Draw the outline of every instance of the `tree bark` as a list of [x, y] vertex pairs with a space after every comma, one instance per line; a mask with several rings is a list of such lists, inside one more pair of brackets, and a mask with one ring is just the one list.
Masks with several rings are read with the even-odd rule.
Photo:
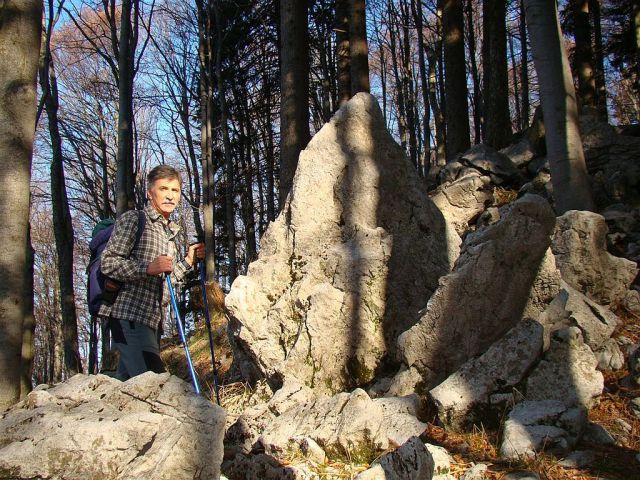
[[214, 183], [213, 174], [214, 170], [212, 148], [213, 96], [213, 79], [212, 30], [210, 9], [208, 2], [201, 0], [196, 0], [198, 19], [199, 51], [198, 49], [200, 74], [199, 80], [201, 135], [202, 193], [203, 226], [205, 246], [205, 262], [206, 282], [213, 282], [215, 278], [215, 249], [214, 214], [215, 210], [214, 199]]
[[23, 323], [28, 311], [24, 290], [29, 269], [27, 264], [28, 256], [29, 197], [36, 110], [36, 76], [40, 46], [42, 2], [35, 0], [5, 0], [0, 6], [0, 100], [0, 177], [3, 187], [0, 192], [0, 242], [2, 249], [0, 256], [3, 279], [0, 283], [0, 412], [14, 403], [20, 398], [21, 378], [21, 356], [23, 332]]
[[557, 9], [555, 0], [524, 0], [526, 18], [530, 35], [535, 67], [538, 75], [546, 136], [547, 155], [550, 165], [556, 212], [560, 215], [569, 210], [595, 210], [588, 180], [584, 155], [578, 124], [578, 108], [572, 78], [560, 28]]
[[444, 46], [445, 80], [447, 139], [447, 161], [454, 161], [457, 154], [465, 151], [470, 148], [468, 109], [465, 53], [464, 44], [464, 22], [462, 0], [442, 0], [442, 21]]
[[509, 144], [512, 134], [509, 106], [508, 76], [506, 42], [506, 0], [483, 0], [483, 35], [484, 93], [485, 143], [497, 149], [501, 149]]
[[484, 126], [484, 111], [482, 95], [478, 69], [475, 52], [476, 50], [476, 41], [473, 28], [474, 23], [473, 6], [473, 0], [466, 0], [465, 6], [466, 8], [466, 16], [468, 28], [469, 48], [469, 54], [471, 71], [471, 75], [473, 87], [473, 108], [474, 130], [474, 144], [482, 143]]
[[574, 71], [578, 79], [578, 91], [579, 107], [587, 106], [592, 107], [596, 107], [596, 93], [593, 60], [593, 50], [591, 40], [591, 31], [589, 6], [590, 0], [573, 0], [573, 9], [575, 25]]
[[607, 121], [608, 117], [607, 106], [607, 95], [605, 81], [604, 49], [603, 42], [601, 22], [601, 15], [600, 0], [590, 0], [590, 10], [593, 14], [594, 36], [594, 52], [595, 72], [596, 104], [599, 116], [603, 121]]
[[[280, 127], [281, 131], [281, 154], [279, 200], [281, 209], [291, 188], [300, 152], [304, 149], [310, 139], [309, 122], [309, 59], [308, 36], [308, 11], [307, 0], [281, 0], [281, 109]], [[354, 59], [352, 55], [352, 69]]]
[[351, 96], [350, 52], [349, 41], [349, 7], [348, 0], [336, 0], [335, 14], [336, 18], [336, 45], [338, 101], [340, 106], [347, 102]]
[[366, 30], [366, 15], [365, 0], [349, 0], [349, 43], [351, 62], [351, 94], [352, 96], [359, 92], [370, 92], [368, 56], [368, 46]]
[[520, 0], [519, 6], [520, 10], [520, 19], [519, 23], [521, 52], [521, 71], [520, 75], [521, 83], [521, 116], [522, 122], [520, 128], [524, 131], [529, 125], [530, 108], [529, 93], [529, 82], [528, 59], [528, 41], [525, 18], [525, 13], [523, 0]]
[[128, 210], [135, 208], [135, 202], [134, 187], [135, 183], [133, 145], [133, 92], [134, 70], [134, 58], [137, 41], [137, 33], [131, 24], [132, 6], [134, 17], [137, 13], [137, 6], [138, 0], [122, 0], [120, 34], [118, 45], [118, 135], [116, 187], [116, 211], [118, 216]]
[[26, 310], [26, 314], [24, 318], [23, 331], [21, 354], [21, 383], [20, 396], [22, 400], [33, 388], [32, 375], [33, 371], [34, 349], [34, 345], [33, 341], [35, 329], [34, 302], [34, 250], [31, 243], [30, 227], [29, 227], [26, 241], [27, 243], [27, 262], [26, 260], [27, 271], [25, 277], [24, 295]]

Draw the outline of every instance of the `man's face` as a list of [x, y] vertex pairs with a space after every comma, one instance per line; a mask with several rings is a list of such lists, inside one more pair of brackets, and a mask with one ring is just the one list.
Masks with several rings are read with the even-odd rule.
[[152, 205], [164, 218], [168, 218], [178, 205], [181, 196], [180, 183], [178, 179], [157, 179], [148, 191], [148, 197]]

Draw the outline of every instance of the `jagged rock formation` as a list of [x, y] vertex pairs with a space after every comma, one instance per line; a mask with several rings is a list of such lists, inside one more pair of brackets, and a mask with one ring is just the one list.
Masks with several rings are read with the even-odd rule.
[[[525, 196], [507, 207], [499, 222], [466, 237], [461, 254], [452, 273], [442, 278], [438, 289], [431, 298], [420, 321], [398, 338], [399, 350], [406, 365], [417, 369], [428, 387], [434, 386], [456, 370], [469, 359], [480, 354], [520, 321], [528, 303], [531, 290], [546, 253], [555, 221], [554, 215], [546, 201], [536, 196]], [[550, 291], [548, 301], [557, 293]]]
[[41, 385], [23, 400], [2, 414], [0, 421], [0, 477], [20, 479], [43, 478], [122, 479], [143, 478], [166, 479], [218, 478], [223, 455], [223, 440], [225, 420], [224, 410], [200, 396], [195, 395], [187, 383], [167, 373], [158, 375], [150, 372], [123, 383], [103, 375], [92, 376], [76, 375], [66, 382], [50, 388]]
[[387, 131], [379, 108], [373, 96], [360, 93], [348, 102], [314, 137], [300, 156], [292, 190], [280, 215], [263, 236], [259, 258], [250, 265], [247, 275], [236, 279], [226, 300], [230, 318], [230, 334], [234, 347], [234, 360], [245, 378], [255, 380], [265, 376], [273, 386], [279, 386], [285, 377], [295, 377], [317, 390], [332, 393], [350, 389], [371, 381], [377, 372], [395, 364], [397, 336], [417, 322], [418, 315], [437, 286], [438, 278], [448, 272], [458, 254], [459, 238], [427, 195], [421, 180], [400, 148]]

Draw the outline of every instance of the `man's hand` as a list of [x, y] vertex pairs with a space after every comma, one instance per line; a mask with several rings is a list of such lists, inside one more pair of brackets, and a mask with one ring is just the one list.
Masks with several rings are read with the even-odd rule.
[[147, 274], [152, 276], [161, 274], [166, 273], [171, 273], [173, 270], [173, 259], [171, 256], [161, 255], [153, 260], [148, 266], [146, 272]]
[[205, 243], [197, 243], [189, 246], [186, 258], [185, 259], [189, 265], [193, 266], [195, 259], [200, 260], [205, 257]]

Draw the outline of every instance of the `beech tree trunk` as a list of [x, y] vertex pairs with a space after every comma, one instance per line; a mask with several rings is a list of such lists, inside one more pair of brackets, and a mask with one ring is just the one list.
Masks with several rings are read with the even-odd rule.
[[281, 141], [281, 149], [279, 203], [281, 209], [291, 188], [300, 152], [304, 149], [310, 139], [309, 122], [309, 59], [308, 36], [308, 11], [307, 0], [281, 0], [281, 46], [280, 50], [281, 60], [281, 117], [280, 121]]
[[485, 124], [484, 139], [487, 144], [497, 149], [503, 148], [509, 144], [512, 134], [509, 106], [508, 74], [506, 44], [506, 14], [507, 0], [483, 0], [483, 37], [484, 95], [483, 94]]
[[120, 35], [118, 45], [118, 139], [116, 185], [116, 211], [118, 215], [135, 208], [135, 202], [134, 187], [135, 183], [133, 145], [133, 92], [134, 70], [134, 59], [137, 42], [137, 28], [133, 28], [131, 20], [133, 7], [134, 20], [137, 26], [137, 0], [122, 0], [121, 13]]
[[30, 181], [36, 111], [36, 77], [40, 47], [42, 0], [4, 0], [0, 5], [0, 79], [0, 171], [3, 187], [0, 192], [0, 242], [2, 249], [0, 256], [3, 279], [0, 283], [0, 412], [14, 403], [20, 398], [21, 380], [21, 357], [24, 319], [28, 314], [29, 306], [24, 294], [24, 287], [28, 281], [28, 242]]
[[352, 96], [359, 92], [370, 92], [368, 56], [368, 46], [366, 28], [366, 17], [365, 0], [349, 0], [349, 42], [351, 69], [351, 94]]
[[340, 106], [347, 102], [351, 96], [350, 52], [349, 35], [349, 4], [348, 0], [336, 0], [336, 5], [335, 9], [336, 15], [336, 48], [337, 70], [337, 78], [338, 100]]
[[458, 153], [466, 151], [470, 146], [470, 135], [468, 111], [466, 68], [464, 42], [464, 21], [462, 0], [442, 0], [442, 21], [444, 48], [445, 80], [447, 139], [447, 161], [453, 161]]
[[584, 155], [578, 123], [578, 110], [574, 86], [560, 27], [557, 8], [555, 0], [524, 0], [527, 23], [529, 30], [535, 66], [538, 76], [545, 129], [547, 155], [550, 165], [556, 212], [560, 215], [569, 210], [595, 210], [588, 180]]
[[596, 92], [593, 59], [593, 50], [591, 40], [590, 13], [589, 8], [590, 0], [573, 0], [573, 9], [575, 25], [574, 71], [578, 79], [578, 91], [579, 107], [585, 106], [596, 107]]

